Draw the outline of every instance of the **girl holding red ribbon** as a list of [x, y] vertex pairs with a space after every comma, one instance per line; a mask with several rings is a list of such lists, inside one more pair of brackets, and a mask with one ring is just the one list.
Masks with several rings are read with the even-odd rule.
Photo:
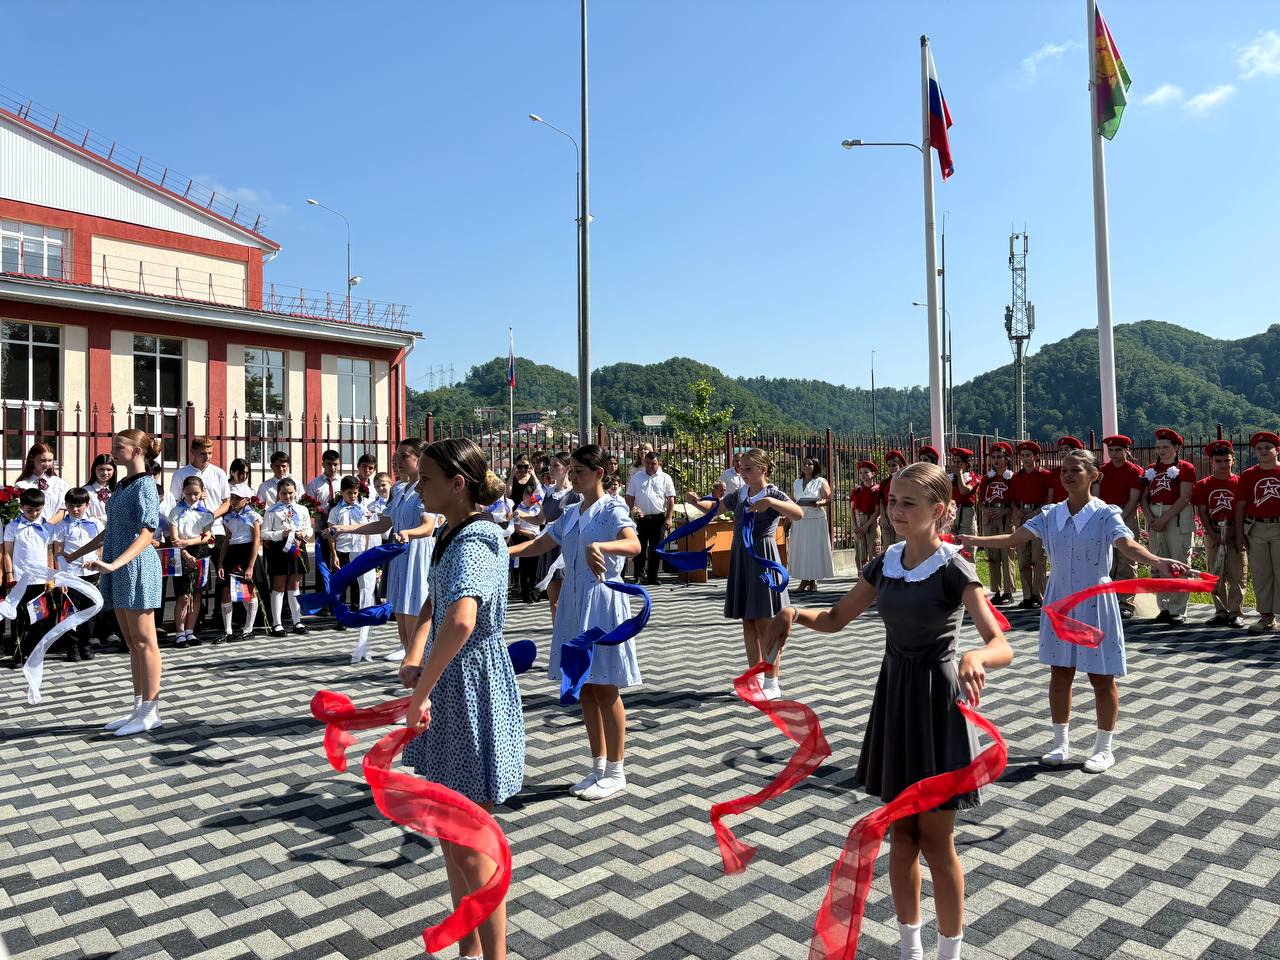
[[[984, 589], [973, 566], [960, 555], [960, 547], [940, 538], [955, 516], [950, 478], [937, 465], [923, 462], [904, 467], [894, 478], [888, 501], [889, 516], [901, 540], [865, 566], [855, 587], [827, 610], [787, 608], [770, 621], [762, 637], [767, 649], [781, 648], [795, 623], [824, 633], [837, 633], [875, 603], [886, 628], [886, 651], [869, 716], [856, 776], [859, 784], [888, 803], [912, 785], [935, 775], [968, 767], [979, 753], [977, 738], [956, 703], [962, 697], [977, 706], [986, 681], [987, 670], [1007, 666], [1014, 656], [985, 598]], [[978, 790], [954, 796], [933, 810], [901, 818], [891, 825], [890, 877], [904, 960], [917, 960], [923, 956], [920, 936], [921, 854], [929, 865], [938, 917], [940, 958], [958, 958], [963, 937], [964, 876], [953, 842], [956, 811], [981, 803]], [[955, 659], [959, 627], [967, 609], [986, 645]]]
[[[1044, 607], [1095, 585], [1108, 582], [1114, 549], [1137, 563], [1149, 564], [1158, 577], [1184, 578], [1190, 570], [1183, 562], [1156, 556], [1139, 543], [1124, 522], [1121, 508], [1091, 496], [1091, 486], [1100, 476], [1091, 451], [1073, 448], [1065, 454], [1059, 476], [1068, 500], [1044, 507], [1014, 532], [1004, 536], [962, 537], [965, 546], [992, 549], [1011, 549], [1039, 537], [1052, 563]], [[1047, 611], [1042, 613], [1039, 646], [1039, 662], [1051, 667], [1049, 698], [1053, 735], [1052, 749], [1041, 758], [1045, 764], [1059, 765], [1071, 759], [1068, 732], [1072, 699], [1072, 684], [1078, 667], [1086, 671], [1095, 694], [1097, 731], [1093, 752], [1084, 765], [1085, 772], [1100, 773], [1114, 765], [1113, 736], [1118, 713], [1118, 678], [1126, 674], [1123, 624], [1115, 592], [1088, 598], [1074, 607], [1073, 617], [1100, 630], [1102, 639], [1095, 647], [1060, 639]]]

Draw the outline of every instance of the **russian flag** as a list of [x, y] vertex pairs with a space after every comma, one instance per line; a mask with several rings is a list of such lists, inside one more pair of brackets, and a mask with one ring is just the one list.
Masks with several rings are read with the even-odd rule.
[[509, 388], [513, 390], [516, 385], [516, 370], [514, 350], [512, 328], [509, 328], [509, 349], [508, 378]]
[[49, 593], [45, 592], [31, 601], [26, 606], [29, 623], [33, 624], [49, 617], [52, 612]]
[[231, 602], [249, 602], [253, 597], [253, 588], [250, 582], [240, 576], [232, 574], [229, 581], [229, 598]]
[[301, 553], [301, 542], [296, 538], [295, 533], [291, 531], [286, 538], [283, 545], [283, 552], [287, 555], [293, 557], [298, 557]]
[[947, 131], [953, 125], [948, 106], [938, 81], [931, 49], [927, 52], [928, 60], [929, 110], [929, 137], [932, 147], [937, 150], [941, 176], [944, 181], [954, 173], [954, 169]]
[[180, 548], [168, 548], [160, 550], [162, 565], [162, 574], [165, 576], [181, 576], [185, 573], [181, 558], [181, 552]]

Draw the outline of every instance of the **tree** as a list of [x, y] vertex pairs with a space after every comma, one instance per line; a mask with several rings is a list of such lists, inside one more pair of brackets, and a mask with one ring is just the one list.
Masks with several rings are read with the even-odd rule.
[[733, 419], [734, 406], [730, 405], [718, 411], [711, 411], [711, 404], [715, 389], [708, 379], [701, 378], [690, 384], [689, 389], [692, 400], [687, 407], [668, 405], [666, 409], [667, 420], [678, 435], [682, 432], [699, 439], [704, 439], [723, 431]]
[[673, 431], [673, 449], [666, 459], [666, 469], [671, 474], [678, 489], [710, 490], [709, 484], [719, 473], [714, 438], [725, 431], [732, 420], [734, 409], [731, 405], [715, 411], [711, 410], [715, 389], [707, 378], [699, 378], [689, 385], [691, 401], [687, 406], [668, 405], [666, 411], [668, 423]]

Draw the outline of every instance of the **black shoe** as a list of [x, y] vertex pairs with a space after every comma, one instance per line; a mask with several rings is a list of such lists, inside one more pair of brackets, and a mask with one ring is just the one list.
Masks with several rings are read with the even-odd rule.
[[232, 635], [228, 633], [215, 633], [214, 637], [211, 641], [213, 645], [220, 645], [232, 639]]
[[335, 622], [334, 629], [338, 631], [345, 631], [348, 629], [346, 625], [340, 622]]
[[1122, 621], [1128, 621], [1133, 619], [1135, 615], [1135, 611], [1130, 608], [1125, 608], [1121, 607], [1120, 614]]
[[1244, 629], [1246, 626], [1245, 622], [1241, 616], [1238, 614], [1229, 618], [1225, 621], [1225, 625], [1237, 629]]
[[85, 660], [91, 660], [95, 658], [96, 654], [91, 644], [87, 642], [79, 645], [79, 651], [80, 659]]
[[1186, 617], [1181, 615], [1173, 615], [1171, 613], [1167, 622], [1168, 627], [1172, 628], [1185, 625], [1186, 621]]
[[1225, 614], [1217, 613], [1206, 622], [1206, 626], [1215, 626], [1224, 625], [1229, 622], [1228, 618]]
[[1031, 607], [1035, 609], [1039, 609], [1043, 606], [1043, 602], [1042, 598], [1033, 598], [1031, 602]]
[[273, 626], [269, 632], [269, 636], [276, 638], [286, 636], [286, 632], [283, 626]]
[[66, 652], [66, 660], [69, 662], [80, 662], [81, 660], [80, 652], [78, 646], [73, 642], [68, 648]]
[[1018, 609], [1028, 610], [1033, 608], [1033, 602], [1029, 599], [1024, 599], [1018, 603]]
[[1171, 622], [1172, 615], [1166, 610], [1161, 610], [1152, 622], [1162, 624], [1167, 624]]
[[236, 638], [239, 641], [252, 640], [256, 638], [256, 628], [250, 627], [239, 632]]
[[25, 659], [20, 651], [14, 651], [7, 661], [6, 666], [11, 669], [21, 668]]
[[294, 624], [293, 629], [294, 634], [303, 635], [307, 634], [309, 632], [307, 626], [302, 622]]

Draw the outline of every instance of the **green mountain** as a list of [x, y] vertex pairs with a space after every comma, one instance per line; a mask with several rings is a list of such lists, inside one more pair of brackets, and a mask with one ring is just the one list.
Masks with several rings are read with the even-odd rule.
[[[1240, 433], [1280, 425], [1280, 324], [1242, 340], [1222, 340], [1164, 322], [1144, 321], [1115, 328], [1115, 340], [1120, 421], [1124, 430], [1143, 436], [1166, 424], [1190, 434], [1211, 433], [1219, 422]], [[591, 377], [596, 422], [637, 426], [641, 417], [688, 404], [690, 384], [705, 377], [715, 388], [713, 408], [734, 407], [733, 423], [777, 429], [830, 429], [841, 434], [872, 432], [871, 391], [807, 379], [755, 377], [730, 379], [716, 368], [691, 359], [678, 357], [657, 364], [618, 363], [596, 369]], [[1043, 347], [1027, 360], [1027, 423], [1030, 436], [1043, 438], [1068, 433], [1086, 434], [1101, 427], [1096, 330], [1086, 329]], [[960, 432], [1012, 435], [1014, 426], [1013, 367], [1011, 362], [954, 387], [955, 421]], [[429, 410], [445, 421], [472, 420], [475, 406], [507, 406], [506, 359], [499, 357], [473, 368], [459, 385], [426, 393], [409, 390], [410, 415], [419, 419]], [[555, 421], [569, 426], [576, 421], [576, 377], [553, 367], [517, 359], [517, 410], [557, 410]], [[925, 431], [928, 423], [928, 391], [922, 387], [876, 389], [875, 426], [881, 432]]]

